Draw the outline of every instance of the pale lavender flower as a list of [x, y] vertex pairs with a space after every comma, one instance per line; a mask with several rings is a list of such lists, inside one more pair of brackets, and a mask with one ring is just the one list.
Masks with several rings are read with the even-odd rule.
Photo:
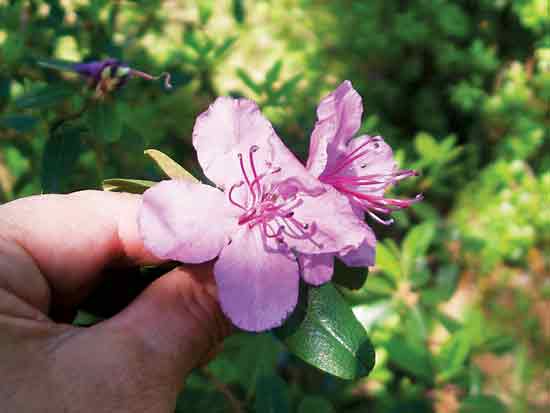
[[[353, 138], [360, 128], [363, 109], [360, 95], [355, 91], [349, 81], [344, 81], [336, 90], [321, 100], [317, 110], [317, 121], [311, 137], [307, 169], [322, 182], [331, 186], [348, 199], [358, 217], [363, 218], [365, 212], [376, 221], [387, 225], [393, 223], [392, 219], [383, 219], [379, 215], [387, 215], [395, 210], [405, 208], [422, 199], [421, 194], [413, 199], [386, 198], [384, 194], [388, 187], [408, 177], [418, 175], [414, 170], [399, 170], [390, 147], [380, 136], [373, 137], [365, 135]], [[331, 278], [334, 253], [321, 256], [303, 257], [305, 271], [321, 283]], [[376, 239], [372, 236], [358, 249], [338, 256], [348, 265], [360, 267], [374, 265]]]
[[268, 120], [263, 117], [255, 103], [244, 99], [219, 98], [197, 119], [193, 134], [193, 142], [204, 173], [219, 188], [180, 180], [164, 181], [145, 192], [139, 219], [140, 230], [146, 247], [159, 258], [176, 260], [187, 263], [199, 263], [217, 258], [214, 269], [222, 309], [235, 324], [245, 330], [260, 331], [279, 326], [293, 309], [297, 303], [300, 268], [297, 257], [325, 254], [345, 254], [358, 248], [373, 236], [371, 230], [356, 214], [347, 200], [329, 185], [323, 184], [308, 172], [279, 139]]

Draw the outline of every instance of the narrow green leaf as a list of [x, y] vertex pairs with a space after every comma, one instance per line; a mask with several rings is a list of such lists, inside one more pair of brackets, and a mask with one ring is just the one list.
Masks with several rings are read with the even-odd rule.
[[246, 16], [246, 12], [243, 0], [233, 0], [232, 3], [232, 8], [233, 16], [236, 22], [240, 24], [244, 23], [245, 18]]
[[41, 87], [35, 88], [16, 99], [14, 104], [17, 109], [27, 109], [34, 108], [32, 109], [45, 108], [57, 104], [75, 93], [75, 92], [67, 87], [53, 84]]
[[416, 259], [425, 258], [425, 255], [435, 235], [435, 226], [432, 222], [427, 222], [411, 229], [408, 233], [403, 242], [401, 261], [401, 266], [403, 274], [408, 278], [414, 269]]
[[72, 175], [75, 166], [83, 147], [81, 139], [81, 135], [85, 129], [78, 126], [69, 126], [61, 128], [52, 135], [46, 143], [43, 154], [41, 179], [42, 183], [42, 191], [45, 193], [58, 193], [67, 191], [66, 185], [68, 178]]
[[265, 77], [264, 86], [264, 87], [268, 88], [272, 88], [273, 84], [278, 80], [283, 64], [282, 60], [279, 59], [274, 63], [268, 71]]
[[375, 358], [374, 349], [365, 330], [353, 314], [349, 306], [331, 283], [317, 287], [313, 287], [302, 284], [298, 306], [292, 315], [282, 327], [276, 330], [276, 334], [286, 345], [290, 351], [308, 363], [324, 371], [344, 379], [354, 379], [365, 376], [371, 371], [374, 366]]
[[399, 260], [392, 250], [387, 246], [385, 242], [382, 242], [377, 244], [376, 251], [376, 267], [384, 271], [387, 275], [391, 277], [393, 281], [397, 281], [401, 276], [401, 268], [399, 264]]
[[430, 356], [427, 349], [422, 346], [410, 343], [399, 337], [392, 337], [386, 345], [386, 348], [390, 357], [390, 361], [402, 369], [425, 381], [430, 384], [433, 380], [433, 371], [430, 360]]
[[167, 155], [160, 151], [153, 149], [150, 149], [143, 152], [154, 160], [157, 165], [166, 175], [172, 179], [179, 179], [188, 180], [194, 182], [199, 182], [195, 177]]
[[65, 60], [55, 59], [45, 59], [43, 60], [38, 60], [37, 63], [40, 66], [50, 69], [64, 71], [73, 71], [74, 69], [75, 62]]
[[103, 191], [118, 192], [125, 192], [137, 194], [141, 194], [158, 182], [144, 180], [130, 179], [116, 179], [108, 179], [103, 181], [102, 185]]
[[225, 39], [225, 40], [220, 46], [216, 48], [213, 54], [213, 59], [218, 59], [222, 57], [229, 50], [232, 45], [236, 42], [237, 38], [236, 36], [232, 36]]
[[326, 399], [322, 397], [316, 396], [306, 396], [300, 403], [298, 409], [298, 413], [333, 413], [335, 412], [334, 408], [330, 402]]
[[275, 375], [268, 375], [259, 377], [256, 388], [255, 411], [257, 413], [290, 413], [290, 400], [286, 383], [279, 377]]
[[452, 379], [462, 371], [463, 365], [469, 355], [472, 345], [471, 339], [467, 331], [461, 331], [458, 333], [454, 334], [446, 344], [442, 348], [436, 359], [436, 362], [440, 371], [438, 375], [438, 381], [445, 382]]
[[261, 95], [262, 91], [261, 87], [242, 69], [237, 69], [237, 75], [243, 82], [249, 88], [255, 93], [258, 95]]
[[285, 82], [277, 91], [273, 92], [270, 98], [275, 101], [279, 101], [283, 97], [288, 97], [292, 95], [303, 75], [301, 74], [297, 74]]
[[89, 128], [94, 139], [98, 139], [104, 142], [111, 143], [119, 140], [122, 132], [122, 120], [117, 111], [115, 104], [104, 102], [96, 102], [87, 110], [87, 119]]

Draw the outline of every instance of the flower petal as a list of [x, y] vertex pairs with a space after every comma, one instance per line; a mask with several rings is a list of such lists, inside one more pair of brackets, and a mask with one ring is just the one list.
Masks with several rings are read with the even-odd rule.
[[350, 81], [344, 81], [330, 94], [322, 99], [317, 109], [317, 121], [311, 136], [309, 154], [307, 165], [307, 169], [315, 176], [321, 175], [325, 168], [333, 162], [345, 150], [345, 146], [347, 142], [358, 130], [361, 124], [361, 118], [363, 110], [361, 98], [359, 94], [354, 90]]
[[220, 303], [223, 311], [231, 319], [234, 324], [242, 329], [250, 331], [261, 331], [280, 326], [294, 308], [297, 302], [299, 281], [299, 271], [297, 262], [292, 255], [277, 251], [277, 247], [268, 247], [257, 227], [251, 230], [245, 226], [239, 229], [234, 235], [231, 244], [223, 249], [214, 267], [214, 273], [218, 287]]
[[181, 180], [167, 180], [156, 185], [144, 192], [139, 218], [139, 228], [146, 248], [159, 258], [175, 260], [188, 263], [201, 263], [215, 258], [223, 247], [229, 242], [229, 236], [237, 225], [236, 215], [237, 211], [227, 204], [224, 193], [213, 187]]
[[350, 141], [345, 152], [348, 154], [354, 151], [358, 154], [365, 152], [362, 156], [353, 161], [347, 169], [340, 174], [344, 175], [362, 176], [382, 174], [381, 175], [389, 174], [397, 169], [397, 165], [393, 157], [393, 153], [391, 147], [379, 136], [372, 137], [363, 135]]
[[370, 229], [356, 214], [346, 197], [339, 193], [330, 186], [326, 186], [326, 190], [323, 194], [316, 196], [300, 196], [296, 202], [296, 206], [292, 211], [294, 216], [282, 218], [285, 226], [283, 233], [284, 240], [290, 248], [304, 254], [318, 254], [344, 252], [358, 248], [369, 234]]
[[303, 254], [299, 256], [301, 270], [303, 279], [308, 283], [317, 286], [329, 281], [332, 277], [334, 269], [334, 254], [327, 254], [311, 255]]
[[368, 235], [363, 242], [359, 247], [355, 249], [350, 251], [344, 255], [338, 256], [347, 266], [354, 267], [364, 267], [373, 266], [375, 262], [376, 242], [376, 238], [372, 230], [369, 226]]
[[279, 138], [273, 129], [269, 121], [263, 116], [255, 102], [245, 99], [235, 99], [228, 97], [220, 97], [203, 113], [198, 117], [193, 130], [193, 144], [197, 152], [199, 162], [206, 176], [219, 186], [229, 189], [232, 185], [245, 180], [239, 156], [242, 157], [243, 166], [249, 180], [253, 180], [253, 172], [250, 160], [251, 156], [250, 151], [254, 148], [253, 158], [256, 172], [260, 174], [268, 174], [276, 168], [280, 168], [280, 172], [273, 175], [273, 179], [280, 181], [292, 176], [302, 180], [308, 188], [319, 184], [316, 180], [295, 157]]

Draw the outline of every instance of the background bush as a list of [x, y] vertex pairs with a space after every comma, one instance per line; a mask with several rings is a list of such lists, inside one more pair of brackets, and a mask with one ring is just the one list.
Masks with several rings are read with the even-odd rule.
[[[375, 343], [378, 364], [367, 378], [353, 382], [339, 381], [290, 356], [272, 334], [238, 335], [228, 339], [223, 355], [192, 375], [178, 402], [178, 411], [375, 412], [543, 412], [550, 405], [550, 255], [550, 6], [547, 0], [382, 0], [360, 1], [281, 0], [113, 1], [98, 0], [0, 1], [0, 202], [43, 192], [64, 192], [99, 187], [102, 179], [115, 177], [161, 179], [142, 150], [153, 147], [167, 153], [200, 176], [191, 142], [193, 120], [218, 95], [246, 96], [257, 100], [281, 136], [304, 160], [318, 100], [344, 79], [350, 79], [364, 98], [365, 114], [362, 132], [382, 135], [394, 148], [402, 166], [420, 169], [422, 176], [395, 189], [401, 195], [412, 196], [422, 190], [426, 201], [396, 215], [396, 224], [387, 228], [371, 222], [381, 239], [376, 266], [360, 291], [341, 290]], [[105, 113], [86, 112], [88, 118], [52, 132], [52, 124], [75, 115], [86, 103], [86, 83], [75, 75], [40, 67], [36, 60], [53, 58], [83, 61], [114, 57], [151, 74], [170, 71], [175, 89], [167, 93], [160, 84], [134, 79], [107, 100]]]

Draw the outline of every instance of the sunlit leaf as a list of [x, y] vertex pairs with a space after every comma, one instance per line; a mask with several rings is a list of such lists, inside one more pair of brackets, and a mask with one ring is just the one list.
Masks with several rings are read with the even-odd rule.
[[167, 155], [160, 151], [154, 149], [150, 149], [143, 152], [153, 159], [158, 167], [171, 179], [178, 179], [189, 180], [195, 182], [199, 182], [195, 177]]

